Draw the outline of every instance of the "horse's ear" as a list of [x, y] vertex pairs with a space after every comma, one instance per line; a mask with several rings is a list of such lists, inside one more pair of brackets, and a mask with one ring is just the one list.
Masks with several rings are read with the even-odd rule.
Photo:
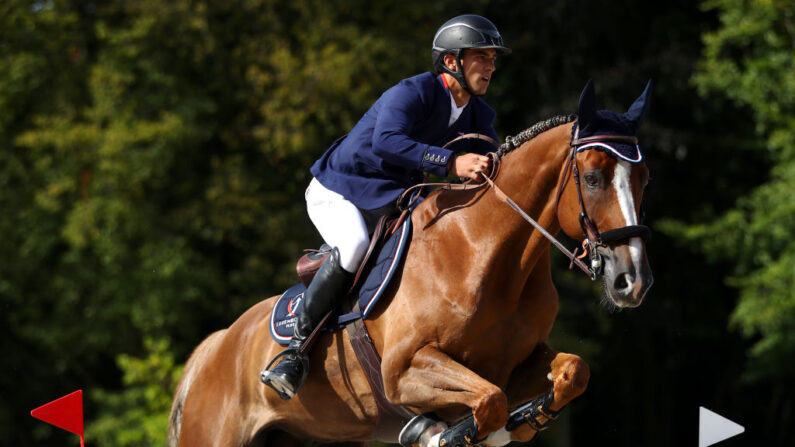
[[634, 130], [637, 130], [647, 115], [650, 105], [650, 96], [653, 86], [653, 82], [650, 78], [643, 92], [635, 101], [624, 115], [634, 126]]
[[589, 125], [596, 115], [596, 104], [595, 91], [592, 79], [589, 78], [580, 96], [578, 111], [578, 126], [581, 130]]

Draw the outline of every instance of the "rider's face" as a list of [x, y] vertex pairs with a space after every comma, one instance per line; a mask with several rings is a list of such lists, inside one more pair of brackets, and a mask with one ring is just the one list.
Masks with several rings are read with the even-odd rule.
[[496, 70], [497, 51], [493, 49], [470, 49], [462, 52], [461, 59], [467, 83], [471, 91], [475, 95], [481, 95], [485, 94], [491, 80], [493, 72]]

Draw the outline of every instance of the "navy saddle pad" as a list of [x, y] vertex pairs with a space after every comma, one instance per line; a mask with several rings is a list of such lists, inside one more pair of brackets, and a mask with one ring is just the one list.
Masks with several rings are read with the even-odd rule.
[[[410, 215], [384, 245], [381, 249], [376, 260], [358, 291], [359, 312], [354, 312], [338, 316], [327, 324], [326, 331], [334, 331], [343, 327], [349, 322], [359, 318], [367, 318], [389, 283], [400, 262], [404, 252], [410, 240], [411, 228], [411, 220]], [[286, 345], [293, 336], [295, 324], [302, 308], [300, 304], [306, 290], [305, 286], [300, 283], [291, 287], [279, 297], [271, 314], [270, 331], [273, 338], [281, 344]]]

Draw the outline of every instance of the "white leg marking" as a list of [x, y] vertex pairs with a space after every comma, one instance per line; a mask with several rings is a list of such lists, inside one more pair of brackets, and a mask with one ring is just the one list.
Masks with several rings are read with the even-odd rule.
[[501, 429], [497, 431], [490, 434], [481, 444], [482, 445], [492, 447], [496, 447], [503, 446], [511, 442], [511, 437], [510, 432], [506, 431], [505, 428], [501, 428]]
[[442, 433], [440, 432], [432, 437], [426, 444], [424, 447], [439, 447], [439, 444]]
[[[632, 168], [631, 164], [623, 160], [618, 160], [614, 170], [614, 174], [612, 184], [615, 189], [620, 208], [624, 217], [626, 226], [637, 225], [636, 213], [631, 188], [630, 178]], [[640, 238], [636, 237], [630, 239], [629, 248], [631, 257], [636, 273], [640, 271], [640, 265], [642, 249]]]

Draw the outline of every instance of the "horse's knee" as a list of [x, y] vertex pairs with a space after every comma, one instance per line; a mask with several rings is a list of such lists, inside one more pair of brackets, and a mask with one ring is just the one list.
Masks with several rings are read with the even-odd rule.
[[590, 369], [586, 362], [578, 356], [574, 355], [569, 355], [558, 365], [553, 365], [553, 369], [552, 373], [554, 382], [555, 395], [564, 395], [569, 398], [573, 398], [582, 394], [587, 387], [590, 376]]
[[493, 432], [501, 428], [507, 423], [508, 413], [508, 408], [507, 395], [498, 387], [494, 386], [491, 390], [481, 396], [472, 408], [474, 417], [477, 424], [480, 435]]
[[573, 358], [567, 367], [567, 374], [570, 378], [571, 386], [581, 394], [587, 387], [590, 377], [590, 369], [586, 362], [578, 356]]
[[384, 394], [388, 401], [394, 404], [402, 405], [399, 375], [398, 377], [391, 375], [383, 375]]
[[403, 403], [403, 399], [401, 398], [402, 394], [401, 394], [397, 384], [389, 383], [385, 381], [384, 386], [384, 394], [388, 401], [391, 403], [399, 405]]

